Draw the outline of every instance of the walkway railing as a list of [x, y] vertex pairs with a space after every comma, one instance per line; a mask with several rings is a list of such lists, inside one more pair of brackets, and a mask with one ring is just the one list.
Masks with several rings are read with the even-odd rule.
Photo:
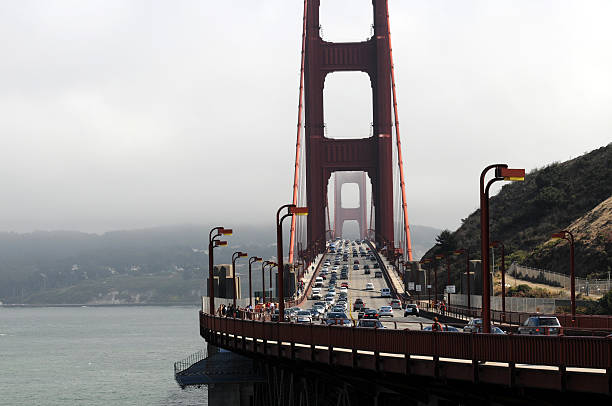
[[[549, 315], [557, 317], [560, 323], [564, 328], [589, 329], [607, 330], [612, 332], [612, 316], [602, 315], [576, 315], [575, 322], [572, 322], [571, 314], [556, 314], [536, 313], [542, 315]], [[535, 314], [534, 312], [511, 312], [491, 311], [491, 321], [495, 323], [517, 325], [522, 325], [527, 319]], [[482, 314], [480, 308], [473, 308], [469, 309], [465, 307], [449, 305], [443, 314], [464, 320], [468, 320], [472, 318], [480, 318]], [[426, 310], [440, 313], [439, 309], [426, 302], [420, 302], [419, 306]]]
[[206, 353], [203, 349], [183, 359], [174, 363], [174, 375], [178, 374], [188, 369], [194, 364], [206, 358]]
[[561, 367], [594, 368], [612, 371], [612, 339], [601, 337], [537, 336], [453, 333], [447, 332], [442, 333], [406, 330], [378, 329], [292, 324], [294, 323], [264, 322], [218, 317], [200, 313], [200, 324], [203, 335], [207, 332], [216, 333], [266, 342], [270, 341], [294, 345], [319, 346], [384, 353], [399, 354], [406, 356], [427, 356], [469, 360], [476, 362], [493, 362]]

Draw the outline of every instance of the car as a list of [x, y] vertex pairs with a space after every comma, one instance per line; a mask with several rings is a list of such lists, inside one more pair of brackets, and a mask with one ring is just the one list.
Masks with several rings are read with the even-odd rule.
[[[280, 312], [279, 314], [279, 309], [276, 309], [271, 315], [271, 321], [275, 322], [274, 321], [278, 322], [279, 320]], [[290, 321], [290, 318], [288, 314], [285, 314], [285, 321]]]
[[359, 264], [359, 260], [354, 260], [354, 264], [360, 265]]
[[349, 286], [348, 282], [342, 282], [341, 287], [342, 288], [348, 288]]
[[373, 284], [369, 282], [369, 283], [366, 284], [365, 290], [373, 290], [374, 288]]
[[376, 271], [374, 274], [375, 278], [382, 278], [382, 271]]
[[371, 273], [371, 271], [369, 268], [364, 270], [364, 274], [366, 274], [366, 275]]
[[[472, 333], [482, 333], [482, 319], [478, 318], [470, 320], [467, 325], [463, 327], [463, 332]], [[502, 329], [496, 326], [491, 325], [491, 334], [507, 334]]]
[[353, 266], [353, 270], [359, 270], [359, 265], [355, 264]]
[[336, 305], [333, 306], [331, 310], [333, 312], [343, 312], [345, 311], [344, 306], [336, 304]]
[[365, 319], [379, 319], [379, 314], [377, 310], [373, 309], [366, 309], [362, 318]]
[[289, 315], [290, 317], [294, 317], [298, 312], [302, 310], [298, 307], [293, 307], [285, 310], [285, 313]]
[[[448, 325], [444, 325], [443, 327], [443, 331], [446, 332], [459, 332], [461, 331], [457, 328], [453, 326]], [[423, 328], [423, 331], [432, 331], [432, 326], [430, 325]]]
[[419, 309], [417, 304], [406, 304], [406, 306], [404, 310], [404, 317], [408, 316], [409, 315], [414, 315], [418, 316], [419, 314]]
[[373, 268], [379, 268], [380, 267], [378, 263], [374, 263]]
[[329, 312], [326, 317], [325, 324], [330, 325], [336, 325], [351, 326], [352, 324], [351, 320], [348, 318], [344, 312]]
[[326, 305], [324, 305], [320, 306], [315, 304], [312, 309], [318, 312], [318, 316], [316, 317], [317, 319], [321, 317], [325, 313], [326, 309]]
[[393, 317], [393, 310], [391, 306], [382, 306], [379, 310], [378, 312], [380, 317], [385, 316]]
[[347, 291], [349, 290], [345, 287], [341, 287], [339, 290], [339, 292], [340, 294], [345, 293], [349, 292]]
[[325, 302], [326, 302], [328, 307], [333, 305], [335, 302], [334, 296], [333, 295], [331, 296], [326, 296], [325, 298]]
[[365, 319], [367, 320], [362, 319], [361, 321], [360, 319], [356, 327], [376, 328], [380, 328], [382, 329], [386, 328], [379, 320], [371, 319]]
[[312, 315], [310, 311], [308, 310], [300, 310], [302, 311], [298, 311], [296, 315], [296, 319], [297, 323], [311, 323], [312, 321]]
[[391, 297], [391, 292], [389, 288], [382, 288], [381, 291], [381, 297]]
[[562, 334], [562, 327], [557, 317], [553, 316], [544, 316], [536, 315], [528, 318], [518, 329], [518, 334], [529, 335], [557, 335]]
[[357, 298], [354, 303], [353, 306], [353, 311], [361, 310], [365, 308], [365, 304], [361, 298]]
[[394, 309], [401, 309], [401, 301], [398, 299], [392, 299], [390, 302], [390, 306]]
[[313, 288], [312, 290], [311, 299], [314, 300], [320, 300], [321, 298], [321, 293], [320, 288]]
[[319, 320], [321, 315], [321, 314], [318, 309], [314, 308], [308, 309], [311, 315], [311, 319], [314, 321], [315, 320]]
[[371, 267], [367, 264], [365, 264], [364, 267], [364, 269], [368, 269]]

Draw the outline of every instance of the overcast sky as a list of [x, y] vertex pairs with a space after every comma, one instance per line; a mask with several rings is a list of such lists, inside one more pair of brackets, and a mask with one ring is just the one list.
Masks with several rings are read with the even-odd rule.
[[[67, 229], [95, 232], [182, 223], [217, 223], [239, 227], [239, 223], [272, 223], [277, 207], [291, 200], [303, 2], [299, 0], [148, 1], [78, 0], [0, 0], [0, 231]], [[488, 163], [501, 162], [530, 169], [575, 157], [612, 141], [612, 11], [611, 1], [511, 0], [389, 0], [408, 192], [410, 223], [455, 229], [478, 204], [478, 174]], [[326, 119], [329, 137], [368, 136], [371, 118], [368, 80], [364, 74], [336, 74], [326, 81]], [[333, 41], [364, 40], [370, 35], [371, 0], [323, 0], [321, 21], [324, 38]]]

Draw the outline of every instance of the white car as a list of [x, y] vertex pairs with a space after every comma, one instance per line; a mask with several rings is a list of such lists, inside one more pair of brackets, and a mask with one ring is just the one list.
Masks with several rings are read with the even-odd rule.
[[339, 293], [341, 294], [344, 293], [348, 293], [348, 289], [346, 287], [342, 287], [339, 289]]
[[373, 283], [367, 283], [365, 289], [368, 290], [373, 290], [374, 288]]
[[312, 291], [311, 299], [314, 300], [320, 300], [321, 298], [321, 293], [320, 288], [313, 288]]
[[385, 316], [393, 317], [393, 310], [391, 306], [382, 306], [379, 310], [378, 312], [380, 317]]
[[312, 315], [309, 311], [301, 310], [297, 312], [296, 319], [297, 323], [311, 323], [312, 321]]

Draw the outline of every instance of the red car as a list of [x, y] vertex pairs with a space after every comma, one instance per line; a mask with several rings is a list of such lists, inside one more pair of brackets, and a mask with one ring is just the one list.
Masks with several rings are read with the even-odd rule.
[[341, 287], [348, 288], [349, 286], [348, 282], [343, 282], [341, 285]]

